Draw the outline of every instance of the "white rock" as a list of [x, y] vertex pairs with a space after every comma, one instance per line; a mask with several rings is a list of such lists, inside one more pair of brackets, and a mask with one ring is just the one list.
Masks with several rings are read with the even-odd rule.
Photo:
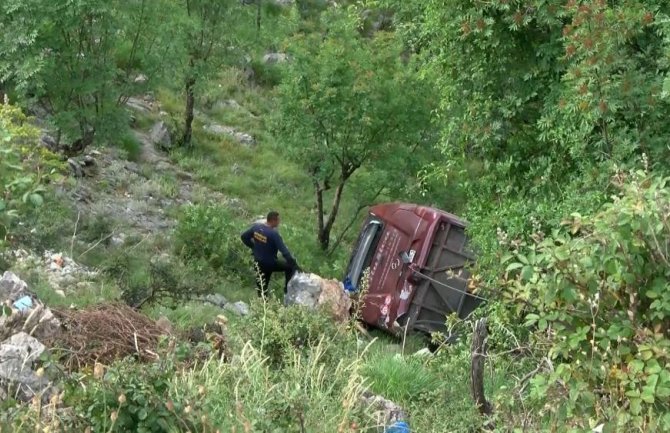
[[263, 58], [263, 62], [268, 65], [272, 65], [277, 64], [284, 63], [289, 61], [289, 56], [285, 53], [267, 53]]
[[8, 301], [14, 301], [24, 295], [27, 290], [27, 284], [12, 272], [6, 271], [0, 280], [0, 302]]
[[45, 346], [37, 340], [23, 331], [14, 335], [0, 344], [0, 378], [6, 383], [17, 388], [17, 394], [20, 399], [27, 400], [40, 393], [48, 386], [48, 379], [39, 376], [32, 369], [34, 361], [37, 361], [45, 350]]
[[250, 310], [249, 305], [242, 301], [239, 301], [234, 303], [225, 305], [225, 309], [229, 311], [233, 312], [241, 316], [246, 316], [250, 314]]

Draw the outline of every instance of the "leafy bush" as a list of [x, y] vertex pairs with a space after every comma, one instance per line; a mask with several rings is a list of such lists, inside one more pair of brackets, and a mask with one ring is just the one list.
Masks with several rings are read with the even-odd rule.
[[575, 214], [547, 238], [517, 250], [507, 269], [510, 275], [507, 284], [509, 299], [516, 301], [527, 314], [527, 325], [537, 327], [536, 335], [542, 345], [549, 348], [548, 354], [555, 367], [553, 371], [533, 378], [533, 396], [542, 401], [546, 401], [554, 422], [567, 428], [590, 429], [593, 423], [606, 423], [606, 431], [629, 431], [634, 428], [649, 431], [670, 429], [670, 339], [668, 335], [670, 315], [670, 188], [666, 179], [648, 177], [643, 172], [619, 174], [614, 183], [621, 187], [621, 193], [599, 213], [588, 217]]
[[39, 145], [39, 131], [28, 122], [28, 118], [17, 108], [10, 105], [6, 99], [0, 106], [0, 245], [6, 240], [12, 224], [21, 218], [29, 206], [42, 206], [44, 189], [41, 185], [57, 166], [55, 157]]
[[232, 215], [231, 211], [224, 206], [207, 204], [190, 206], [186, 208], [178, 223], [175, 234], [175, 252], [188, 262], [204, 260], [215, 270], [247, 277], [249, 283], [253, 284], [254, 279], [252, 269], [251, 255], [240, 239], [241, 228], [239, 224]]
[[72, 379], [65, 389], [65, 404], [76, 411], [78, 428], [90, 427], [93, 431], [118, 432], [134, 431], [139, 432], [152, 432], [197, 431], [204, 432], [213, 431], [201, 418], [196, 401], [190, 402], [176, 398], [169, 398], [168, 394], [174, 374], [174, 367], [168, 362], [164, 364], [159, 363], [140, 366], [132, 361], [124, 361], [112, 366], [101, 378], [86, 374]]
[[306, 354], [323, 340], [326, 343], [321, 361], [329, 365], [334, 365], [342, 358], [355, 352], [356, 340], [352, 334], [348, 332], [344, 326], [337, 324], [327, 314], [310, 310], [296, 305], [286, 307], [274, 301], [253, 303], [252, 308], [252, 314], [238, 325], [239, 338], [243, 343], [248, 341], [268, 358], [271, 365], [282, 366], [296, 353]]
[[253, 73], [253, 82], [260, 86], [270, 88], [277, 86], [282, 81], [282, 74], [280, 69], [278, 66], [270, 64], [266, 64], [259, 60], [253, 60], [248, 66]]
[[113, 278], [122, 290], [122, 300], [131, 306], [138, 307], [145, 303], [189, 300], [213, 291], [214, 283], [211, 279], [209, 274], [197, 271], [197, 266], [188, 266], [176, 258], [166, 254], [150, 257], [141, 253], [133, 255], [125, 251], [118, 251], [103, 268], [106, 274]]

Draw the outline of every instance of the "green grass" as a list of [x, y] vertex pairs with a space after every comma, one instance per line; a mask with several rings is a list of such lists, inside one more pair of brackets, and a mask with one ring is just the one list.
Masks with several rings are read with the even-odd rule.
[[421, 399], [424, 393], [429, 393], [440, 385], [440, 378], [433, 374], [425, 365], [425, 360], [417, 356], [403, 356], [399, 353], [394, 355], [388, 354], [378, 354], [367, 359], [363, 372], [364, 376], [370, 381], [372, 390], [376, 393], [401, 404], [409, 404], [414, 399]]

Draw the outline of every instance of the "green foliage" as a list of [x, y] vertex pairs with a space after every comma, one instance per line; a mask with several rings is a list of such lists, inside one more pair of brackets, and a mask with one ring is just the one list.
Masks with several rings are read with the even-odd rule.
[[615, 180], [622, 192], [599, 212], [591, 216], [575, 214], [545, 239], [538, 238], [535, 244], [516, 251], [506, 268], [510, 275], [507, 288], [508, 295], [526, 312], [526, 323], [536, 327], [538, 340], [549, 347], [549, 356], [554, 360], [555, 370], [533, 378], [533, 396], [549, 403], [553, 423], [581, 429], [589, 428], [592, 422], [605, 423], [608, 431], [666, 431], [670, 426], [670, 390], [668, 325], [670, 321], [670, 271], [668, 249], [670, 234], [670, 191], [667, 180], [636, 172], [621, 173]]
[[[423, 58], [422, 75], [435, 83], [441, 95], [440, 125], [443, 131], [442, 149], [448, 160], [438, 172], [459, 177], [468, 199], [467, 217], [473, 224], [472, 234], [482, 249], [482, 257], [492, 274], [498, 270], [494, 232], [498, 226], [513, 239], [527, 240], [534, 229], [530, 216], [534, 217], [544, 232], [554, 226], [561, 215], [577, 211], [586, 213], [594, 210], [608, 198], [609, 178], [617, 165], [630, 166], [646, 152], [655, 169], [666, 171], [668, 124], [665, 120], [670, 106], [661, 89], [668, 71], [668, 3], [659, 1], [569, 2], [558, 1], [442, 2], [437, 0], [418, 3], [389, 1], [398, 12], [398, 25], [409, 47]], [[481, 170], [471, 171], [472, 163], [481, 165]]]
[[252, 60], [248, 66], [253, 73], [253, 82], [264, 87], [271, 88], [280, 84], [282, 77], [280, 67], [273, 64], [267, 64], [260, 60]]
[[[430, 119], [430, 100], [426, 87], [416, 80], [411, 68], [403, 63], [399, 43], [391, 34], [379, 33], [371, 40], [363, 39], [358, 32], [358, 22], [353, 10], [350, 15], [337, 9], [323, 13], [327, 16], [328, 30], [322, 33], [295, 36], [290, 45], [292, 58], [284, 81], [279, 88], [279, 114], [275, 121], [275, 129], [282, 143], [282, 150], [293, 159], [300, 162], [313, 183], [316, 197], [318, 240], [323, 249], [328, 249], [331, 230], [337, 216], [344, 188], [358, 171], [382, 172], [386, 170], [394, 174], [384, 179], [400, 183], [405, 179], [412, 153], [426, 143], [424, 135]], [[332, 194], [332, 205], [326, 209], [324, 202], [326, 194]], [[388, 185], [381, 183], [382, 189]]]
[[393, 357], [382, 356], [368, 360], [363, 370], [364, 376], [370, 380], [371, 388], [374, 392], [400, 404], [407, 404], [415, 400], [430, 403], [433, 391], [439, 387], [440, 379], [424, 365], [425, 361], [420, 357], [403, 357], [399, 354]]
[[216, 271], [224, 271], [230, 274], [249, 275], [249, 270], [253, 269], [250, 252], [240, 239], [240, 234], [243, 230], [228, 208], [218, 205], [207, 204], [190, 206], [185, 208], [176, 228], [174, 244], [175, 252], [186, 261], [190, 262], [203, 261]]
[[341, 431], [376, 431], [376, 424], [366, 412], [366, 408], [360, 404], [360, 398], [365, 388], [360, 372], [361, 358], [356, 356], [346, 359], [341, 359], [325, 368], [323, 357], [328, 342], [325, 340], [302, 353], [294, 352], [282, 369], [267, 361], [262, 350], [251, 344], [245, 345], [236, 357], [229, 364], [212, 358], [202, 366], [175, 378], [172, 390], [173, 394], [195, 399], [205, 395], [203, 406], [212, 422], [221, 431], [269, 432], [273, 431], [292, 432], [296, 431], [333, 433]]
[[4, 244], [10, 232], [11, 225], [25, 216], [25, 212], [31, 207], [40, 207], [44, 201], [43, 195], [44, 191], [42, 183], [53, 175], [58, 164], [54, 156], [39, 145], [39, 139], [38, 130], [29, 123], [27, 117], [17, 108], [10, 105], [5, 101], [0, 106], [0, 247]]
[[356, 338], [342, 325], [336, 324], [326, 313], [316, 312], [300, 306], [293, 306], [285, 307], [277, 301], [252, 303], [252, 314], [237, 325], [240, 339], [243, 343], [249, 341], [265, 355], [271, 365], [280, 367], [291, 361], [292, 357], [297, 353], [307, 354], [322, 341], [328, 343], [323, 346], [321, 361], [326, 365], [334, 365], [340, 360], [342, 355], [350, 353], [352, 348], [356, 348]]
[[[148, 76], [156, 75], [164, 46], [159, 36], [163, 30], [164, 17], [170, 2], [138, 0], [129, 1], [81, 0], [66, 2], [54, 2], [42, 0], [8, 0], [0, 6], [0, 24], [4, 29], [0, 45], [0, 82], [7, 83], [25, 99], [46, 109], [50, 120], [59, 132], [58, 137], [68, 139], [69, 151], [75, 152], [89, 144], [94, 134], [110, 138], [126, 125], [127, 116], [121, 107], [126, 97], [145, 90], [146, 84], [134, 79], [140, 72]], [[82, 142], [74, 147], [73, 142], [81, 138]]]
[[184, 401], [169, 398], [168, 393], [171, 387], [175, 368], [167, 360], [163, 363], [149, 364], [139, 367], [136, 362], [122, 361], [110, 367], [101, 379], [89, 374], [82, 374], [72, 379], [65, 389], [65, 404], [76, 409], [78, 420], [77, 424], [81, 429], [89, 427], [94, 431], [121, 432], [133, 431], [140, 432], [152, 432], [199, 431], [205, 432], [214, 430], [201, 420], [201, 414], [194, 410], [197, 406]]

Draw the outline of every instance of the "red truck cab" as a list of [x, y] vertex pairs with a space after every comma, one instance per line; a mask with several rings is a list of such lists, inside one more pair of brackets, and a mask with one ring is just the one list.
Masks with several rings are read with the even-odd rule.
[[468, 292], [469, 271], [465, 267], [475, 260], [468, 248], [468, 242], [465, 232], [466, 223], [454, 215], [437, 209], [411, 204], [391, 203], [373, 206], [362, 228], [347, 269], [345, 283], [353, 291], [363, 290], [362, 320], [368, 324], [395, 333], [405, 329], [429, 333], [445, 330], [446, 316], [454, 313], [465, 319], [479, 304], [482, 299]]

